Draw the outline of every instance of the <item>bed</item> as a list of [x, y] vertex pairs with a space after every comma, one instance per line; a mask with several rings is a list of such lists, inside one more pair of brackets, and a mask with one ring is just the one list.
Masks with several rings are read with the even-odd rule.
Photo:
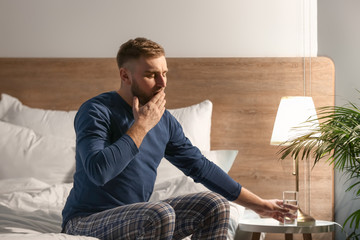
[[[115, 58], [62, 59], [2, 58], [0, 62], [0, 145], [0, 239], [93, 239], [88, 237], [72, 236], [60, 233], [61, 211], [72, 184], [72, 176], [74, 169], [74, 142], [73, 119], [80, 104], [89, 98], [105, 91], [117, 90], [120, 84]], [[302, 58], [168, 58], [168, 68], [167, 107], [183, 126], [186, 136], [209, 158], [230, 174], [233, 178], [249, 189], [265, 198], [280, 198], [283, 190], [294, 189], [294, 179], [291, 173], [292, 166], [291, 161], [279, 161], [277, 155], [278, 147], [269, 145], [272, 128], [280, 98], [286, 95], [304, 95], [304, 74], [308, 75], [309, 61]], [[316, 219], [333, 220], [334, 209], [333, 170], [331, 166], [318, 164], [312, 171], [311, 182], [311, 205], [311, 213]], [[323, 57], [311, 58], [311, 80], [306, 79], [305, 92], [313, 96], [316, 107], [334, 104], [334, 65], [330, 59]], [[151, 201], [157, 200], [180, 194], [205, 190], [201, 184], [197, 184], [182, 174], [164, 159], [161, 164], [153, 195]], [[251, 234], [238, 231], [237, 223], [240, 218], [255, 218], [259, 217], [251, 211], [235, 204], [231, 204], [231, 222], [227, 239], [249, 239]], [[329, 235], [321, 234], [318, 239], [329, 239]], [[276, 239], [275, 235], [269, 235], [265, 239]]]

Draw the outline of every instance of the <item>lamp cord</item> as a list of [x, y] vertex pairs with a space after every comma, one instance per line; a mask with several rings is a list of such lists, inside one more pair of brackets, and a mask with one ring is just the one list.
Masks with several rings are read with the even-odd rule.
[[[306, 14], [305, 13], [305, 7], [306, 3], [304, 2], [307, 0], [304, 0], [303, 3], [303, 45], [303, 52], [304, 58], [303, 56], [304, 71], [303, 76], [304, 74], [304, 96], [306, 96], [306, 55], [306, 51], [305, 28], [305, 22], [306, 24], [305, 18]], [[309, 17], [308, 15], [309, 23], [309, 53], [308, 51], [309, 57], [309, 96], [311, 96], [311, 46], [312, 48], [311, 39], [311, 12], [311, 0], [308, 0], [309, 5], [308, 7], [308, 11]]]
[[[309, 21], [308, 25], [309, 33], [309, 44], [308, 42], [309, 48], [309, 52], [308, 50], [309, 58], [309, 96], [313, 95], [312, 94], [311, 83], [312, 79], [311, 72], [311, 68], [312, 62], [311, 64], [312, 58], [311, 60], [312, 48], [311, 50], [312, 45], [311, 40], [312, 35], [311, 32], [312, 31], [311, 26], [311, 0], [308, 0], [308, 21]], [[303, 66], [304, 64], [303, 73], [303, 84], [304, 90], [303, 88], [304, 96], [306, 96], [306, 39], [305, 41], [306, 37], [305, 30], [306, 30], [305, 25], [305, 15], [306, 17], [305, 11], [305, 7], [306, 3], [304, 2], [307, 0], [304, 0], [303, 3], [303, 57]]]
[[312, 81], [311, 76], [312, 78], [311, 69], [311, 64], [312, 66], [311, 61], [312, 59], [311, 58], [312, 50], [311, 52], [312, 48], [311, 50], [312, 45], [311, 40], [312, 40], [311, 38], [312, 34], [310, 33], [312, 32], [311, 25], [312, 27], [311, 22], [311, 0], [309, 0], [309, 11], [308, 9], [309, 15], [309, 93], [310, 97], [312, 95], [311, 88], [311, 79]]
[[342, 225], [336, 222], [331, 222], [335, 224], [335, 226], [336, 226], [340, 227], [341, 231], [345, 233], [346, 239], [350, 238], [349, 237], [348, 233], [347, 233]]
[[305, 35], [305, 0], [302, 1], [303, 17], [303, 95], [306, 96], [306, 63], [305, 59], [306, 55], [306, 49], [305, 51], [306, 46]]

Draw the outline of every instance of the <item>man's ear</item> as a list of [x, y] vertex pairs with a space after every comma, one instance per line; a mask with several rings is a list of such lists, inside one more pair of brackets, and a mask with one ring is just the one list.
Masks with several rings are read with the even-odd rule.
[[131, 74], [129, 70], [125, 68], [123, 68], [123, 67], [119, 69], [120, 77], [123, 83], [124, 82], [126, 84], [131, 85]]

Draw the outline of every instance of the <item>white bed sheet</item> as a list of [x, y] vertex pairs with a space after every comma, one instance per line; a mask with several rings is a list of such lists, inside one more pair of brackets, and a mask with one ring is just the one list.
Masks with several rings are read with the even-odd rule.
[[35, 239], [40, 240], [49, 239], [53, 240], [60, 239], [64, 240], [69, 239], [75, 240], [82, 239], [97, 239], [92, 237], [74, 236], [65, 234], [61, 234], [61, 220], [62, 222], [61, 212], [72, 185], [73, 184], [66, 184], [50, 185], [33, 178], [22, 178], [18, 179], [6, 179], [0, 181], [0, 239]]
[[[80, 236], [73, 236], [65, 234], [61, 234], [61, 220], [62, 222], [61, 212], [65, 203], [72, 186], [72, 183], [50, 185], [34, 178], [21, 178], [19, 179], [10, 179], [0, 180], [0, 239], [18, 240], [18, 239], [55, 240], [59, 239], [64, 240], [80, 240], [78, 239], [90, 240], [95, 238]], [[231, 203], [231, 218], [228, 239], [251, 239], [250, 233], [239, 232], [237, 228], [237, 223], [240, 218], [247, 217], [256, 217], [237, 204]], [[156, 200], [162, 196], [165, 192], [176, 191], [171, 194], [176, 195], [183, 193], [173, 189], [172, 184], [180, 185], [184, 186], [189, 179], [186, 177], [182, 178], [177, 178], [167, 184], [163, 184], [155, 187], [152, 200]], [[197, 189], [187, 189], [190, 191]], [[201, 185], [197, 186], [201, 189]]]

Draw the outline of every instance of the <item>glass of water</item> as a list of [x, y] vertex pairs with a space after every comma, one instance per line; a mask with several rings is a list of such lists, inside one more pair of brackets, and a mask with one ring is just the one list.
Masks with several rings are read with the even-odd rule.
[[[290, 205], [294, 206], [294, 210], [292, 209], [290, 209], [290, 213], [297, 217], [298, 199], [298, 192], [296, 191], [284, 191], [283, 194], [283, 204], [286, 205]], [[296, 217], [295, 219], [289, 217], [285, 217], [284, 220], [284, 225], [297, 225], [297, 221]], [[296, 211], [295, 209], [296, 207]]]

